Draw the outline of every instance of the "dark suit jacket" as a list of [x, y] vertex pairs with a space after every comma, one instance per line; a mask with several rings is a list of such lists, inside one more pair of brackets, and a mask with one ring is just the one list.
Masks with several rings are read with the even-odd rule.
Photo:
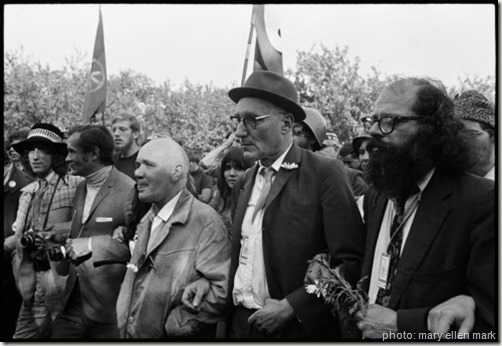
[[[320, 252], [330, 252], [333, 266], [342, 265], [348, 280], [355, 282], [359, 277], [364, 249], [364, 230], [344, 165], [335, 159], [316, 154], [293, 145], [285, 158], [284, 163], [296, 163], [299, 167], [289, 170], [282, 168], [277, 173], [266, 202], [263, 223], [263, 248], [266, 274], [269, 292], [273, 300], [287, 298], [301, 323], [295, 320], [287, 327], [281, 337], [289, 339], [315, 338], [326, 339], [340, 338], [337, 321], [330, 313], [331, 307], [315, 296], [307, 293], [304, 286], [304, 279], [308, 266], [307, 262]], [[229, 281], [229, 319], [233, 313], [232, 291], [240, 253], [241, 227], [258, 169], [255, 165], [237, 182], [233, 189], [233, 200], [238, 202], [234, 213], [232, 235], [231, 263]]]
[[368, 186], [364, 178], [363, 172], [362, 171], [346, 167], [352, 189], [355, 196], [356, 197], [358, 197], [364, 195], [368, 189]]
[[111, 238], [116, 227], [125, 225], [132, 220], [132, 211], [136, 198], [136, 192], [133, 180], [123, 173], [119, 172], [116, 168], [112, 168], [110, 175], [100, 189], [94, 200], [87, 220], [82, 226], [82, 217], [86, 194], [86, 182], [84, 181], [78, 185], [74, 201], [74, 215], [69, 238], [83, 238], [92, 237], [92, 257], [78, 266], [71, 265], [69, 276], [65, 290], [64, 305], [66, 305], [78, 278], [78, 282], [84, 311], [88, 317], [94, 321], [104, 323], [116, 323], [116, 303], [121, 284], [125, 275], [126, 263], [130, 259], [130, 254], [128, 245]]
[[[495, 330], [495, 260], [495, 211], [494, 207], [495, 193], [493, 181], [478, 177], [465, 173], [458, 176], [449, 175], [438, 168], [425, 188], [401, 257], [390, 297], [389, 308], [397, 311], [397, 321], [399, 330], [409, 332], [428, 332], [426, 323], [428, 311], [433, 307], [459, 294], [467, 294], [474, 298], [476, 306], [476, 319], [474, 331], [483, 330]], [[387, 201], [384, 196], [371, 189], [365, 196], [365, 219], [368, 233], [366, 254], [363, 266], [363, 276], [369, 275], [365, 283], [368, 288], [376, 243]]]

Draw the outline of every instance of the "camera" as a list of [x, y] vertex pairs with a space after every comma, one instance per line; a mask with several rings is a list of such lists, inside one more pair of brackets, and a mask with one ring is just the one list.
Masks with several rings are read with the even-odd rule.
[[56, 246], [47, 250], [47, 252], [48, 256], [51, 261], [60, 261], [66, 258], [66, 251], [64, 246]]
[[21, 246], [22, 248], [27, 250], [29, 251], [34, 249], [35, 247], [35, 233], [34, 231], [30, 229], [24, 233], [20, 240]]

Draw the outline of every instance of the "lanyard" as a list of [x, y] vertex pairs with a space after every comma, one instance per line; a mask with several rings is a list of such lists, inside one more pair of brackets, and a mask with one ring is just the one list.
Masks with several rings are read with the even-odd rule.
[[421, 198], [421, 192], [420, 191], [415, 197], [409, 206], [405, 211], [403, 217], [403, 219], [394, 233], [391, 237], [389, 241], [390, 244], [391, 242], [394, 237], [401, 229], [405, 224], [410, 217], [418, 208], [419, 203]]

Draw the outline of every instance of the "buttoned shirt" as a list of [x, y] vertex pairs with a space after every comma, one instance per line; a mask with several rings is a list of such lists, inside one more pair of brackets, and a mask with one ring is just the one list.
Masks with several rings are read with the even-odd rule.
[[182, 191], [181, 191], [166, 204], [162, 208], [155, 216], [155, 208], [153, 205], [150, 210], [150, 211], [154, 216], [151, 227], [150, 232], [150, 236], [148, 242], [147, 252], [149, 252], [157, 235], [159, 231], [169, 219], [171, 216], [178, 201]]
[[[258, 161], [259, 169], [243, 220], [241, 234], [241, 250], [239, 258], [239, 264], [235, 275], [233, 293], [232, 291], [234, 305], [242, 305], [249, 309], [258, 309], [264, 306], [267, 298], [270, 298], [266, 276], [263, 252], [262, 233], [262, 225], [265, 208], [262, 208], [256, 215], [254, 222], [252, 219], [256, 203], [260, 195], [265, 183], [264, 175], [259, 173], [266, 168]], [[287, 149], [270, 167], [277, 173], [292, 145], [290, 145]], [[272, 183], [275, 178], [275, 173], [272, 178]]]
[[[396, 214], [395, 200], [388, 200], [382, 221], [379, 234], [376, 245], [372, 267], [370, 283], [368, 296], [370, 305], [371, 304], [375, 303], [379, 287], [378, 286], [380, 267], [383, 255], [387, 253], [387, 248], [390, 242], [390, 229]], [[405, 219], [402, 225], [403, 238], [401, 246], [401, 254], [404, 247], [417, 210], [420, 197], [430, 180], [436, 168], [433, 168], [417, 185], [420, 191], [416, 194], [412, 195], [406, 200], [404, 209]]]

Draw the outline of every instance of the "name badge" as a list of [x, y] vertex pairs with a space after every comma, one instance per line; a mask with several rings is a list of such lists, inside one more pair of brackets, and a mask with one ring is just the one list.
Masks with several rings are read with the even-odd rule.
[[239, 259], [239, 263], [243, 265], [245, 265], [247, 264], [248, 256], [248, 248], [247, 244], [248, 242], [247, 238], [244, 238], [243, 241], [240, 252]]
[[111, 222], [113, 221], [113, 218], [111, 217], [97, 217], [96, 219], [96, 223], [100, 223]]
[[380, 259], [380, 263], [378, 275], [378, 280], [377, 285], [379, 288], [386, 289], [390, 262], [390, 255], [385, 253], [383, 253]]

